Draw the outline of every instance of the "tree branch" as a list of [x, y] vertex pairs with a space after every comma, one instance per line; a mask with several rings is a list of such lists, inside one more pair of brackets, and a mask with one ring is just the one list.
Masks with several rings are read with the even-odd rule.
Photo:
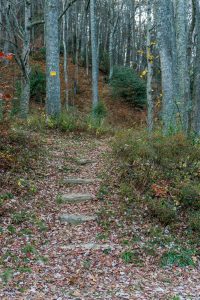
[[65, 14], [67, 11], [77, 0], [71, 0], [71, 2], [69, 2], [67, 6], [66, 6], [64, 10], [59, 17], [59, 20], [61, 20], [61, 19]]
[[44, 24], [45, 24], [45, 21], [43, 20], [38, 20], [31, 23], [31, 28], [37, 25]]

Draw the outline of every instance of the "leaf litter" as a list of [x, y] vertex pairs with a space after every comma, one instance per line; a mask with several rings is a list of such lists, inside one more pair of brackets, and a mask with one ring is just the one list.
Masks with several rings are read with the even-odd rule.
[[[115, 180], [116, 175], [112, 168], [114, 163], [106, 157], [110, 153], [109, 138], [100, 138], [65, 136], [57, 134], [50, 138], [48, 135], [43, 137], [47, 142], [44, 146], [44, 155], [37, 156], [37, 160], [32, 160], [32, 170], [23, 169], [18, 174], [17, 170], [4, 172], [2, 182], [1, 193], [11, 192], [13, 195], [4, 214], [0, 216], [0, 237], [1, 243], [0, 278], [0, 299], [57, 299], [61, 300], [88, 299], [114, 300], [123, 299], [136, 300], [158, 299], [169, 300], [176, 296], [182, 299], [200, 299], [200, 277], [199, 266], [182, 268], [177, 266], [162, 268], [157, 261], [163, 250], [162, 246], [157, 246], [155, 256], [146, 253], [147, 241], [145, 234], [149, 226], [136, 214], [134, 222], [123, 222], [117, 214], [113, 214], [113, 208], [120, 210], [116, 181], [116, 189], [102, 189], [102, 183], [97, 181], [88, 185], [78, 185], [74, 186], [63, 184], [63, 179], [67, 177], [90, 178], [94, 179], [103, 177], [106, 185]], [[75, 226], [60, 223], [59, 218], [60, 213], [93, 215], [97, 213], [99, 217], [98, 222], [89, 222]], [[72, 204], [58, 203], [59, 195], [68, 193], [89, 193], [94, 196], [94, 200], [84, 203]], [[93, 162], [83, 165], [79, 165], [76, 160], [83, 158]], [[20, 179], [26, 179], [29, 184], [18, 186], [16, 181]], [[88, 244], [99, 244], [99, 247], [87, 247]], [[30, 182], [35, 189], [30, 190]], [[126, 256], [126, 261], [122, 258]]]

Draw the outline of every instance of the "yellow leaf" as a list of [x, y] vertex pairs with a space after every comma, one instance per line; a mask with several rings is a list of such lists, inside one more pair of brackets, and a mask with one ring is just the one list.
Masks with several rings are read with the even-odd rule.
[[151, 44], [152, 46], [157, 44], [157, 42], [156, 41], [152, 41]]
[[140, 76], [141, 77], [147, 76], [146, 75], [148, 72], [146, 68], [144, 71], [143, 70]]

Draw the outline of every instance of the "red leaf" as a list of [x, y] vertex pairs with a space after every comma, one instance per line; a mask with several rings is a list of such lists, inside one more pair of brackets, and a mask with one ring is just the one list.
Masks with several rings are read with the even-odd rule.
[[9, 94], [4, 94], [4, 100], [10, 100], [11, 99], [11, 95]]
[[5, 100], [10, 100], [12, 98], [10, 94], [6, 94], [0, 93], [0, 99]]
[[5, 58], [10, 61], [13, 59], [14, 54], [13, 53], [9, 53], [5, 55]]

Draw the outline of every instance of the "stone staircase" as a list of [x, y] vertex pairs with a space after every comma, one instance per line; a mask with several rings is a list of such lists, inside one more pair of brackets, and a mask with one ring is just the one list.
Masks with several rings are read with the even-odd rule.
[[[96, 215], [88, 216], [89, 215], [72, 214], [62, 213], [59, 218], [61, 222], [61, 223], [65, 223], [73, 225], [77, 225], [85, 222], [89, 222], [97, 220], [97, 216]], [[88, 193], [72, 193], [68, 194], [62, 194], [61, 199], [62, 203], [77, 204], [82, 202], [86, 202], [94, 200], [94, 196]], [[68, 177], [63, 180], [63, 183], [67, 184], [71, 186], [82, 185], [86, 185], [93, 184], [98, 181], [101, 181], [98, 179], [92, 179], [80, 178]], [[77, 163], [82, 165], [84, 166], [85, 165], [94, 163], [94, 161], [86, 159], [76, 159]]]

